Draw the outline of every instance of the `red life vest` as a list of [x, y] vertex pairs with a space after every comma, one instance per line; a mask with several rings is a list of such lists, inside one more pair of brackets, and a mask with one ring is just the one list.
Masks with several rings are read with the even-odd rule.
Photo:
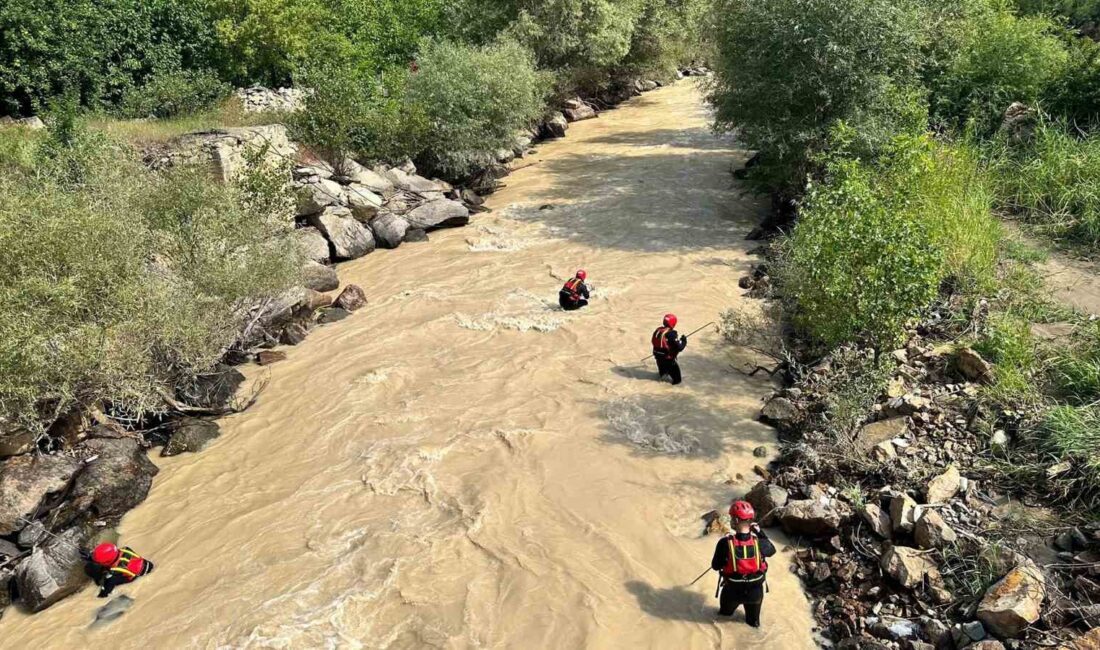
[[120, 548], [119, 557], [115, 563], [109, 570], [112, 573], [122, 576], [126, 582], [131, 582], [137, 577], [141, 575], [145, 567], [145, 560], [134, 552], [128, 547]]
[[668, 358], [673, 359], [677, 356], [677, 351], [669, 345], [667, 334], [673, 329], [663, 326], [656, 329], [652, 337], [652, 345], [654, 354]]
[[758, 538], [754, 534], [747, 540], [739, 540], [736, 535], [731, 535], [726, 538], [729, 548], [729, 554], [726, 564], [721, 573], [726, 579], [741, 582], [756, 582], [764, 579], [768, 566], [765, 558], [761, 556]]
[[578, 278], [573, 278], [565, 283], [561, 291], [566, 292], [569, 296], [571, 300], [577, 300], [581, 298], [578, 288], [583, 281]]

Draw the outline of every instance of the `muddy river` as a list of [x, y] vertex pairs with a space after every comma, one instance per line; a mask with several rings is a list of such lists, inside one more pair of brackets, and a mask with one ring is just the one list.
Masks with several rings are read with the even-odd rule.
[[[675, 311], [685, 332], [744, 302], [736, 281], [750, 266], [744, 235], [766, 207], [737, 189], [729, 170], [747, 157], [731, 140], [711, 135], [700, 92], [688, 81], [641, 96], [600, 118], [572, 125], [567, 139], [540, 145], [468, 228], [434, 233], [430, 244], [410, 244], [341, 266], [341, 279], [365, 287], [371, 304], [347, 320], [320, 328], [278, 365], [248, 371], [268, 384], [253, 409], [223, 420], [223, 436], [201, 454], [155, 460], [162, 468], [148, 500], [123, 520], [123, 541], [157, 562], [157, 572], [121, 590], [137, 602], [113, 624], [89, 631], [99, 601], [91, 587], [32, 618], [10, 609], [0, 623], [0, 646], [7, 648], [749, 648], [813, 648], [809, 606], [789, 565], [785, 543], [772, 564], [761, 630], [747, 628], [740, 613], [732, 620], [715, 620], [714, 577], [685, 586], [708, 565], [715, 538], [702, 536], [701, 516], [753, 483], [754, 447], [775, 448], [775, 432], [753, 421], [770, 384], [730, 372], [730, 351], [711, 330], [694, 337], [682, 358], [684, 384], [657, 383], [652, 362], [640, 362], [662, 314]], [[584, 267], [596, 289], [589, 309], [564, 314], [556, 305], [557, 289], [575, 269]]]

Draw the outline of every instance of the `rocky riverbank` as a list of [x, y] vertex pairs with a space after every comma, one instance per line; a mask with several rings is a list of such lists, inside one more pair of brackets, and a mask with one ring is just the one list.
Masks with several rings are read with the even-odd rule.
[[[39, 611], [87, 585], [79, 549], [93, 541], [113, 538], [112, 531], [126, 512], [145, 499], [158, 468], [148, 459], [148, 449], [160, 446], [162, 456], [199, 451], [220, 434], [216, 416], [245, 409], [251, 401], [236, 394], [244, 376], [232, 366], [253, 362], [265, 365], [281, 361], [280, 345], [296, 345], [317, 326], [347, 318], [366, 306], [370, 291], [351, 284], [340, 290], [338, 263], [409, 243], [426, 241], [434, 229], [465, 225], [481, 207], [481, 193], [490, 192], [513, 158], [531, 155], [531, 145], [542, 138], [563, 136], [571, 121], [595, 118], [613, 97], [568, 100], [540, 126], [517, 136], [514, 149], [500, 152], [499, 164], [462, 187], [418, 175], [411, 163], [390, 167], [366, 166], [351, 160], [332, 165], [314, 159], [288, 139], [285, 130], [277, 126], [228, 129], [190, 135], [146, 153], [145, 161], [154, 168], [191, 160], [209, 164], [215, 177], [226, 181], [258, 157], [285, 169], [297, 197], [296, 232], [308, 257], [304, 286], [253, 306], [244, 320], [238, 342], [209, 374], [163, 395], [173, 415], [155, 420], [120, 421], [105, 407], [56, 417], [43, 437], [20, 430], [4, 430], [0, 437], [0, 612], [14, 600], [30, 611]], [[619, 100], [658, 86], [657, 82], [639, 82]]]
[[[1100, 646], [1100, 523], [1053, 504], [1060, 480], [1074, 471], [1070, 461], [1027, 457], [1028, 462], [1044, 462], [1042, 484], [1025, 494], [1008, 477], [1022, 457], [1015, 443], [1027, 414], [1007, 409], [988, 398], [982, 387], [993, 382], [993, 367], [976, 350], [953, 343], [963, 335], [959, 328], [981, 326], [984, 301], [975, 313], [954, 319], [962, 305], [944, 305], [908, 332], [907, 344], [878, 359], [872, 350], [847, 346], [803, 365], [800, 354], [777, 355], [776, 375], [784, 377], [784, 387], [764, 404], [760, 418], [778, 429], [784, 444], [781, 457], [768, 468], [758, 468], [761, 480], [746, 497], [765, 517], [765, 524], [779, 527], [802, 542], [796, 568], [810, 594], [825, 643], [841, 648], [980, 649], [1055, 647], [1082, 650]], [[766, 262], [740, 282], [755, 297], [774, 298]], [[773, 343], [779, 339], [774, 322], [762, 326]], [[732, 342], [743, 343], [744, 331], [729, 334]]]

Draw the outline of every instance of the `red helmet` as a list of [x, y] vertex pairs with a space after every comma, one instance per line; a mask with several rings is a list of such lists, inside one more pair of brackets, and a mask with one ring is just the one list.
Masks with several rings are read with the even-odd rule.
[[108, 567], [113, 565], [117, 560], [120, 555], [120, 551], [115, 544], [104, 542], [95, 547], [92, 553], [92, 560], [97, 564]]
[[669, 313], [664, 316], [663, 324], [667, 327], [674, 328], [678, 321], [677, 317], [673, 314]]
[[740, 500], [732, 503], [729, 513], [734, 519], [742, 521], [750, 521], [755, 519], [755, 512], [753, 507], [750, 503]]
[[587, 278], [587, 274], [585, 270], [581, 269], [576, 272], [576, 277], [581, 280], [585, 280]]

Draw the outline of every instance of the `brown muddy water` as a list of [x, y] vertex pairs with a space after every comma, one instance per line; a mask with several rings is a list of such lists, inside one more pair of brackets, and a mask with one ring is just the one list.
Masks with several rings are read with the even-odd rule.
[[[601, 118], [573, 125], [563, 141], [543, 144], [489, 201], [494, 213], [477, 216], [472, 227], [433, 234], [432, 244], [411, 244], [341, 266], [342, 279], [365, 287], [371, 304], [350, 319], [320, 328], [284, 362], [252, 373], [269, 381], [255, 407], [223, 421], [223, 437], [201, 454], [163, 459], [150, 498], [123, 520], [123, 541], [157, 562], [157, 572], [121, 590], [137, 602], [112, 625], [89, 631], [99, 601], [91, 587], [31, 618], [9, 609], [0, 623], [0, 647], [9, 648], [752, 648], [813, 648], [810, 611], [783, 547], [773, 563], [760, 631], [735, 620], [715, 621], [714, 577], [684, 586], [707, 566], [716, 538], [702, 537], [700, 516], [751, 484], [755, 446], [776, 447], [773, 431], [753, 421], [769, 383], [730, 372], [730, 353], [711, 331], [695, 336], [681, 360], [686, 382], [677, 387], [655, 381], [653, 363], [639, 363], [663, 312], [674, 311], [687, 332], [745, 301], [735, 283], [750, 265], [743, 237], [765, 206], [740, 194], [728, 173], [746, 154], [708, 130], [708, 117], [694, 84], [685, 81], [633, 100]], [[561, 281], [582, 266], [597, 289], [589, 309], [565, 314], [555, 304]]]

